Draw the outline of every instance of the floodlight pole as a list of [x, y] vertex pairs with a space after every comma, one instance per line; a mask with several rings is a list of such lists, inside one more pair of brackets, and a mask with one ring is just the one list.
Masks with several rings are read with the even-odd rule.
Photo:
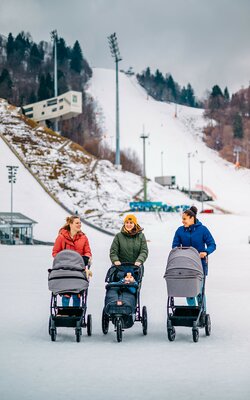
[[[51, 37], [53, 41], [54, 45], [54, 97], [57, 97], [58, 95], [58, 86], [57, 69], [57, 42], [58, 38], [57, 34], [57, 30], [53, 30], [51, 33]], [[56, 117], [54, 126], [56, 133], [58, 130], [58, 121]]]
[[144, 125], [143, 128], [143, 132], [141, 136], [139, 137], [143, 139], [143, 179], [144, 197], [144, 202], [148, 201], [147, 200], [147, 186], [146, 169], [146, 155], [145, 142], [148, 137], [148, 135], [144, 133]]
[[8, 175], [9, 183], [11, 183], [11, 211], [10, 230], [10, 244], [14, 244], [13, 231], [13, 183], [16, 183], [16, 175], [18, 167], [19, 166], [15, 166], [11, 165], [12, 166], [6, 166], [8, 170]]
[[119, 49], [118, 44], [116, 33], [112, 33], [108, 38], [111, 54], [115, 61], [116, 67], [116, 149], [115, 164], [116, 166], [120, 166], [120, 139], [119, 118], [119, 73], [118, 62], [122, 60]]

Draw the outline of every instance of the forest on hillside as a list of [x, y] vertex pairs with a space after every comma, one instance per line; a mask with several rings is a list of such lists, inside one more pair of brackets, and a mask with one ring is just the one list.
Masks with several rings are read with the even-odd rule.
[[215, 84], [205, 104], [205, 115], [209, 122], [207, 126], [204, 130], [204, 140], [209, 147], [218, 151], [222, 158], [224, 158], [231, 162], [235, 163], [237, 168], [242, 167], [250, 168], [250, 86], [245, 89], [241, 89], [230, 97], [227, 88], [225, 88], [224, 93], [219, 86]]
[[[42, 41], [38, 43], [34, 42], [31, 35], [22, 31], [15, 38], [10, 32], [7, 38], [0, 34], [0, 97], [6, 99], [13, 105], [22, 107], [22, 106], [54, 97], [54, 79], [53, 75], [54, 67], [54, 50], [52, 42]], [[70, 90], [82, 91], [82, 114], [69, 120], [59, 121], [59, 130], [62, 135], [69, 138], [82, 146], [93, 155], [99, 158], [104, 158], [109, 159], [113, 163], [115, 159], [115, 152], [102, 144], [103, 129], [99, 110], [92, 97], [86, 93], [87, 84], [92, 75], [92, 70], [83, 54], [79, 41], [77, 39], [72, 47], [68, 46], [63, 37], [57, 37], [58, 87], [58, 95]], [[139, 174], [142, 174], [142, 168], [136, 153], [129, 149], [121, 152], [121, 162], [123, 169]]]

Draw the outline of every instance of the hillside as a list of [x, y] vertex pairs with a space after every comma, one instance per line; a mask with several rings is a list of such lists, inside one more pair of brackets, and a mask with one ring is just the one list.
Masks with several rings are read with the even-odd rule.
[[[163, 175], [175, 175], [179, 187], [188, 187], [188, 153], [192, 154], [190, 161], [191, 188], [201, 188], [201, 160], [205, 162], [203, 170], [203, 183], [215, 196], [214, 204], [232, 212], [238, 213], [249, 214], [250, 184], [250, 171], [243, 168], [236, 171], [234, 164], [226, 161], [219, 157], [217, 152], [207, 147], [203, 140], [203, 128], [209, 123], [204, 117], [204, 110], [182, 106], [177, 106], [177, 118], [175, 118], [175, 104], [159, 102], [149, 97], [145, 91], [137, 82], [135, 77], [129, 77], [120, 72], [119, 79], [120, 101], [120, 122], [121, 148], [130, 147], [135, 150], [142, 161], [142, 141], [140, 137], [144, 124], [146, 133], [150, 133], [146, 148], [146, 166], [147, 176], [151, 178], [161, 175], [161, 156], [163, 151]], [[114, 70], [93, 69], [93, 76], [90, 82], [89, 91], [101, 108], [104, 116], [104, 125], [108, 136], [114, 146], [115, 140], [115, 74]]]
[[[8, 105], [3, 99], [0, 103], [0, 133], [25, 164], [26, 168], [33, 175], [23, 178], [25, 182], [20, 182], [19, 175], [17, 179], [16, 190], [27, 190], [26, 184], [32, 201], [32, 188], [35, 176], [44, 186], [59, 202], [73, 213], [77, 212], [84, 218], [101, 227], [115, 233], [120, 225], [120, 219], [119, 214], [129, 209], [129, 204], [142, 188], [142, 178], [131, 173], [118, 170], [107, 160], [97, 160], [91, 156], [80, 146], [50, 130], [40, 127], [18, 113], [18, 109]], [[148, 199], [167, 202], [172, 205], [187, 203], [187, 198], [179, 192], [174, 190], [168, 190], [153, 182], [148, 183]], [[1, 167], [1, 184], [3, 191], [0, 201], [0, 210], [9, 210], [9, 186], [5, 169]], [[33, 217], [36, 220], [44, 217], [44, 210]], [[7, 151], [2, 148], [3, 154]], [[2, 141], [0, 147], [5, 145]]]

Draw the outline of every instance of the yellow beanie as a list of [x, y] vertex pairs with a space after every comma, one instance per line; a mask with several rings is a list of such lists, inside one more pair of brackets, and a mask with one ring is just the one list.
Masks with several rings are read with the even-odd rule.
[[136, 225], [138, 224], [137, 219], [133, 214], [128, 214], [124, 219], [124, 223], [128, 222], [126, 221], [131, 221]]

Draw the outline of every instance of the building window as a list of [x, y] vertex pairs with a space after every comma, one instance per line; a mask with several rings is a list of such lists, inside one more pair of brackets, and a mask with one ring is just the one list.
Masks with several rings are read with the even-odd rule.
[[52, 111], [53, 112], [57, 111], [57, 108], [53, 108]]
[[27, 114], [28, 119], [29, 118], [33, 118], [33, 113], [29, 114]]
[[61, 106], [59, 108], [60, 110], [64, 108], [65, 107]]
[[63, 100], [65, 99], [61, 98], [60, 97], [59, 102], [63, 102]]
[[72, 101], [73, 103], [77, 103], [77, 96], [75, 95], [72, 96]]
[[47, 101], [47, 106], [51, 106], [57, 104], [57, 98]]
[[33, 111], [33, 107], [28, 107], [30, 108], [24, 108], [26, 114], [27, 113]]
[[44, 115], [46, 113], [42, 112], [41, 115]]

